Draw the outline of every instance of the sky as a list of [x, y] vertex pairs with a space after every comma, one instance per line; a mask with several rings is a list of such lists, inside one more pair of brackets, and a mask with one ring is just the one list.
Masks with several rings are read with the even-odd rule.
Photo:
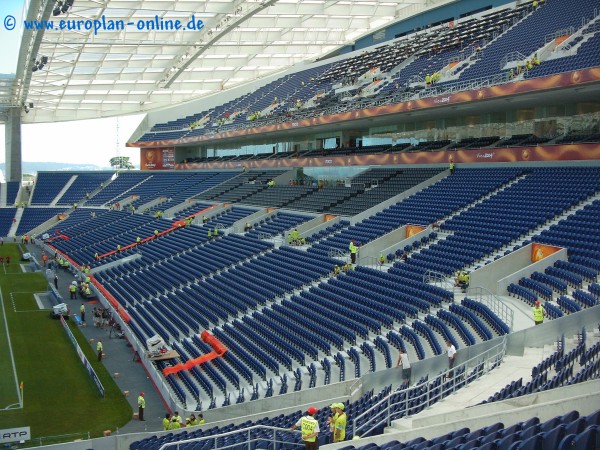
[[[22, 162], [59, 162], [79, 164], [90, 164], [102, 167], [109, 167], [109, 159], [115, 156], [128, 156], [135, 166], [139, 168], [140, 156], [140, 150], [136, 148], [126, 148], [125, 144], [142, 120], [143, 115], [124, 116], [124, 117], [52, 123], [34, 124], [23, 124], [21, 130]], [[0, 125], [0, 145], [4, 146], [4, 125]], [[0, 162], [5, 162], [5, 153], [3, 150], [0, 154]], [[119, 129], [117, 142], [117, 122]]]
[[[144, 117], [140, 114], [115, 118], [41, 124], [22, 124], [22, 162], [58, 162], [96, 165], [102, 167], [109, 167], [109, 160], [114, 156], [128, 156], [135, 166], [139, 166], [139, 149], [125, 147], [126, 142]], [[2, 54], [0, 61], [0, 74], [14, 74], [16, 70], [24, 13], [30, 0], [0, 0], [0, 47]], [[14, 17], [15, 28], [7, 31], [6, 22], [8, 16]], [[0, 123], [0, 145], [4, 147], [5, 130], [4, 125]], [[0, 162], [5, 162], [5, 151], [0, 151]], [[117, 140], [117, 121], [119, 130]]]
[[[0, 0], [0, 38], [2, 53], [0, 60], [0, 73], [5, 74], [14, 74], [16, 68], [19, 49], [19, 44], [22, 31], [23, 17], [24, 9], [29, 0]], [[6, 25], [6, 24], [16, 23], [14, 29], [8, 31]], [[14, 23], [9, 18], [10, 16], [14, 17]]]

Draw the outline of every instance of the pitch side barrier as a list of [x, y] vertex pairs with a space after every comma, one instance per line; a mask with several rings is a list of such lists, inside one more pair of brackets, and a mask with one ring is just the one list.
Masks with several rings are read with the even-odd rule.
[[76, 350], [78, 356], [86, 370], [98, 389], [102, 397], [105, 397], [105, 390], [103, 386], [96, 373], [92, 367], [89, 361], [86, 357], [63, 317], [61, 315], [60, 320], [62, 325], [64, 329]]

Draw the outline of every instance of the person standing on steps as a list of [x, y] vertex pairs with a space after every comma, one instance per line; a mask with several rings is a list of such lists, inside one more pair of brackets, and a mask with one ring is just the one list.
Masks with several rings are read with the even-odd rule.
[[397, 366], [402, 368], [403, 384], [408, 387], [410, 383], [411, 371], [411, 367], [408, 356], [405, 350], [401, 348], [400, 351]]
[[318, 441], [317, 437], [320, 430], [318, 422], [314, 417], [318, 411], [316, 407], [309, 407], [305, 416], [302, 417], [289, 429], [294, 430], [299, 427], [302, 433], [302, 440], [304, 441], [306, 450], [318, 450]]
[[533, 317], [535, 325], [539, 325], [543, 323], [545, 314], [544, 308], [541, 305], [540, 301], [536, 299], [535, 304], [533, 308]]
[[141, 421], [145, 421], [144, 417], [145, 403], [144, 392], [140, 392], [140, 393], [137, 400], [138, 406], [138, 412], [139, 420]]
[[354, 240], [352, 240], [349, 245], [349, 249], [351, 256], [351, 262], [352, 264], [356, 264], [356, 257], [357, 251], [358, 249]]
[[456, 349], [454, 345], [449, 341], [451, 340], [447, 340], [446, 342], [447, 350], [446, 348], [448, 359], [448, 369], [449, 367], [448, 377], [451, 378], [453, 377], [453, 370], [452, 370], [454, 366], [456, 353]]
[[96, 347], [98, 360], [100, 362], [102, 361], [103, 353], [103, 346], [102, 341], [100, 338], [97, 343], [97, 349]]

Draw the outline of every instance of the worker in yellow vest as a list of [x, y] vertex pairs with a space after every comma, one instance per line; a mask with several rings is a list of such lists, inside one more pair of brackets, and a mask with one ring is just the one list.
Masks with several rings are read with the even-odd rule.
[[97, 343], [97, 348], [96, 346], [98, 361], [101, 361], [103, 356], [103, 346], [102, 341], [100, 338]]
[[331, 443], [335, 443], [335, 423], [339, 415], [339, 411], [337, 410], [338, 404], [339, 403], [333, 403], [330, 407], [332, 414], [327, 420], [327, 424], [328, 423], [331, 436]]
[[351, 262], [352, 264], [356, 264], [356, 261], [357, 247], [354, 240], [352, 240], [349, 245], [349, 249], [351, 256]]
[[535, 304], [533, 308], [533, 317], [535, 325], [539, 325], [543, 323], [545, 314], [544, 308], [541, 305], [540, 301], [536, 299]]
[[304, 441], [306, 450], [316, 450], [318, 447], [317, 437], [320, 430], [318, 422], [313, 416], [319, 411], [314, 407], [309, 407], [305, 416], [302, 417], [289, 429], [294, 430], [299, 427], [302, 433], [302, 440]]
[[138, 414], [140, 422], [146, 420], [144, 419], [145, 401], [144, 392], [140, 392], [137, 402], [138, 404]]
[[335, 409], [337, 414], [335, 415], [337, 416], [334, 423], [333, 442], [336, 443], [341, 442], [345, 440], [347, 421], [347, 417], [345, 411], [344, 412], [345, 406], [343, 403], [337, 403]]

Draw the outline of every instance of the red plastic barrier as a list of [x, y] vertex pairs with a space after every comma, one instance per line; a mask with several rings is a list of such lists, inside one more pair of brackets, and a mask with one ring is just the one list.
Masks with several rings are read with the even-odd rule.
[[[179, 229], [185, 226], [185, 220], [180, 220], [173, 222], [170, 228], [158, 233], [158, 235], [153, 235], [143, 239], [139, 242], [132, 243], [125, 246], [121, 248], [121, 251], [131, 248], [146, 242], [150, 241], [155, 238], [171, 232], [177, 229]], [[187, 217], [189, 218], [194, 218], [201, 214], [216, 207], [213, 205]], [[98, 256], [98, 260], [105, 258], [114, 254], [119, 253], [119, 250], [114, 250]], [[66, 240], [69, 238], [65, 236]]]
[[63, 234], [61, 234], [56, 236], [55, 236], [46, 240], [45, 242], [49, 242], [54, 240], [60, 238], [67, 240], [71, 239], [67, 236]]
[[214, 352], [219, 356], [223, 355], [227, 350], [227, 349], [216, 337], [206, 330], [201, 333], [201, 340], [208, 344], [212, 347]]
[[209, 332], [205, 330], [201, 334], [201, 339], [212, 347], [213, 351], [190, 360], [184, 363], [182, 363], [163, 369], [163, 375], [165, 376], [185, 370], [188, 370], [196, 366], [221, 356], [227, 351], [227, 348]]
[[90, 278], [90, 280], [94, 285], [107, 299], [123, 319], [127, 323], [129, 323], [131, 319], [130, 315], [127, 312], [117, 301], [92, 275], [88, 275]]

